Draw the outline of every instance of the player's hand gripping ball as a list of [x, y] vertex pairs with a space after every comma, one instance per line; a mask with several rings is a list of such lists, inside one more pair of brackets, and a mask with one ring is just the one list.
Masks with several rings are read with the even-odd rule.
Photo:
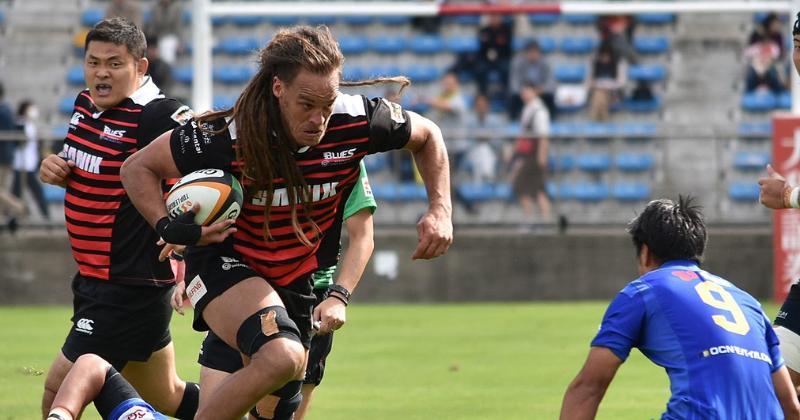
[[188, 174], [181, 178], [171, 189], [166, 200], [166, 206], [170, 220], [191, 209], [195, 203], [199, 204], [199, 209], [195, 215], [194, 222], [199, 225], [208, 226], [229, 219], [235, 220], [240, 213], [243, 201], [243, 195], [242, 188], [238, 180], [231, 174], [218, 169], [203, 169]]

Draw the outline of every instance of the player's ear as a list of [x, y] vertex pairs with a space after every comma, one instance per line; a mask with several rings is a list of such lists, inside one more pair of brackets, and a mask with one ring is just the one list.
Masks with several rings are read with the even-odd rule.
[[140, 59], [139, 59], [137, 63], [137, 73], [139, 76], [143, 76], [146, 74], [149, 67], [149, 61], [144, 57]]
[[280, 98], [283, 92], [284, 87], [282, 82], [276, 75], [273, 79], [272, 87], [273, 93], [273, 94], [276, 98]]

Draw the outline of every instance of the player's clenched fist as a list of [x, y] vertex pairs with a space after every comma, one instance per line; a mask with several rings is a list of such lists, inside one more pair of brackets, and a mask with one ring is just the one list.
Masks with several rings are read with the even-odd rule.
[[417, 226], [419, 242], [415, 251], [412, 256], [412, 259], [431, 259], [442, 255], [446, 252], [453, 241], [453, 231], [452, 220], [449, 216], [432, 212], [428, 212], [422, 217]]
[[51, 154], [44, 159], [41, 164], [39, 173], [41, 181], [46, 183], [63, 187], [66, 187], [67, 179], [71, 171], [71, 168], [76, 165], [73, 161], [54, 154]]
[[759, 201], [765, 206], [772, 209], [780, 209], [792, 206], [788, 202], [790, 199], [791, 190], [786, 191], [788, 186], [784, 177], [774, 170], [771, 165], [767, 165], [767, 177], [760, 178], [758, 182], [760, 187]]

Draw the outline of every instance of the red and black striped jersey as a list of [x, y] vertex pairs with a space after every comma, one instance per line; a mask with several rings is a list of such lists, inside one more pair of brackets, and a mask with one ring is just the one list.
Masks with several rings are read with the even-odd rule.
[[61, 156], [75, 162], [68, 179], [64, 204], [66, 223], [73, 253], [81, 275], [119, 283], [159, 285], [173, 283], [173, 276], [169, 262], [158, 262], [159, 248], [156, 244], [158, 236], [131, 203], [124, 190], [119, 175], [121, 165], [130, 155], [144, 147], [161, 134], [186, 122], [191, 117], [191, 110], [177, 101], [165, 97], [147, 75], [142, 86], [133, 94], [114, 107], [103, 111], [98, 110], [86, 89], [77, 96]]
[[[294, 203], [298, 208], [299, 220], [313, 246], [309, 247], [298, 240], [291, 224], [291, 209], [284, 181], [279, 178], [273, 180], [274, 190], [271, 203], [266, 203], [266, 191], [246, 194], [242, 212], [236, 222], [237, 232], [228, 239], [247, 264], [275, 284], [284, 286], [321, 268], [337, 264], [343, 212], [346, 200], [359, 176], [359, 163], [366, 155], [404, 147], [410, 138], [411, 126], [408, 114], [398, 105], [382, 98], [370, 100], [362, 96], [338, 94], [325, 134], [320, 143], [313, 147], [301, 147], [293, 155], [310, 189], [312, 218], [322, 232], [315, 238], [311, 223], [304, 217], [301, 205]], [[236, 130], [233, 122], [219, 134], [212, 134], [224, 127], [225, 121], [221, 119], [199, 123], [193, 120], [184, 126], [174, 130], [171, 136], [172, 155], [178, 169], [183, 175], [199, 169], [214, 168], [230, 171], [241, 179], [240, 166], [235, 154]], [[267, 205], [271, 206], [268, 238], [264, 238], [265, 217], [264, 210]], [[227, 248], [230, 243], [219, 245]]]

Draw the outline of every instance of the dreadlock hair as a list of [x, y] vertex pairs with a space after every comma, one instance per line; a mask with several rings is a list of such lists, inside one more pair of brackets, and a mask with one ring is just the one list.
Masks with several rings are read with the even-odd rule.
[[[277, 178], [285, 184], [290, 205], [292, 226], [296, 236], [303, 244], [310, 247], [319, 236], [320, 229], [311, 216], [311, 192], [295, 160], [293, 152], [297, 146], [282, 123], [278, 98], [273, 95], [273, 81], [276, 77], [284, 83], [290, 84], [302, 70], [318, 75], [328, 76], [334, 72], [341, 74], [344, 58], [334, 37], [325, 25], [315, 27], [299, 26], [280, 30], [259, 53], [259, 67], [257, 73], [249, 82], [232, 108], [205, 114], [197, 118], [201, 123], [223, 117], [227, 118], [227, 124], [217, 132], [224, 131], [231, 122], [235, 122], [237, 137], [236, 159], [241, 162], [242, 184], [248, 185], [247, 194], [251, 197], [261, 191], [265, 191], [266, 195], [264, 239], [270, 237], [269, 224], [274, 183]], [[401, 76], [340, 83], [345, 86], [360, 86], [386, 82], [400, 83], [404, 87], [410, 83], [407, 78]], [[309, 239], [299, 220], [298, 203], [303, 212], [303, 216], [311, 225], [312, 240]]]
[[631, 221], [628, 227], [634, 245], [637, 251], [637, 255], [641, 253], [642, 246], [646, 244], [652, 254], [659, 263], [677, 259], [693, 260], [698, 264], [702, 262], [707, 239], [706, 227], [699, 207], [693, 203], [693, 197], [679, 196], [678, 204], [668, 199], [662, 199], [651, 201], [646, 207], [643, 212]]

